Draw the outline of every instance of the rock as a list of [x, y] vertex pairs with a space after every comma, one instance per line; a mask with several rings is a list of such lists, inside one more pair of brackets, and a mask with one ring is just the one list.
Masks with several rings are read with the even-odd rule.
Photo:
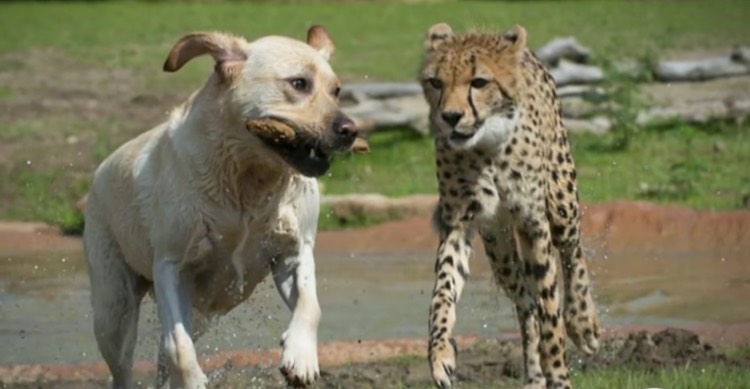
[[598, 116], [590, 119], [563, 118], [563, 123], [570, 133], [580, 133], [603, 134], [609, 132], [612, 126], [612, 122], [609, 118], [602, 116]]
[[562, 86], [572, 84], [587, 84], [600, 82], [604, 80], [604, 72], [600, 67], [583, 65], [567, 61], [560, 61], [558, 66], [550, 70], [551, 75], [555, 80], [558, 86]]
[[351, 195], [323, 196], [322, 204], [331, 206], [334, 217], [344, 221], [361, 220], [365, 219], [384, 220], [431, 214], [437, 203], [437, 195], [417, 195], [395, 198], [391, 198], [378, 194], [349, 194]]
[[664, 82], [677, 81], [698, 81], [722, 77], [750, 74], [750, 70], [746, 63], [745, 53], [740, 52], [735, 55], [739, 60], [735, 60], [731, 57], [719, 57], [688, 61], [663, 61], [659, 62], [654, 70], [654, 76], [659, 80]]
[[574, 62], [583, 63], [587, 61], [592, 51], [578, 42], [576, 38], [572, 37], [567, 37], [563, 38], [555, 38], [534, 52], [544, 63], [555, 66], [561, 59], [567, 59]]

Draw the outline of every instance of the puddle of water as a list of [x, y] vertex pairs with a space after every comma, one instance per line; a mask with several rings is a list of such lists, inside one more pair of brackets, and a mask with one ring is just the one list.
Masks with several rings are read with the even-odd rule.
[[653, 293], [637, 298], [626, 303], [624, 306], [628, 311], [636, 311], [643, 310], [657, 306], [666, 303], [669, 297], [663, 292], [659, 290]]
[[[100, 359], [93, 336], [87, 277], [81, 251], [62, 253], [58, 252], [0, 258], [0, 360], [0, 364], [91, 361]], [[402, 337], [425, 337], [430, 297], [433, 284], [433, 253], [410, 253], [348, 254], [318, 253], [317, 258], [319, 299], [323, 310], [320, 341], [348, 339], [372, 339]], [[224, 351], [241, 348], [263, 348], [277, 345], [290, 317], [271, 280], [267, 279], [256, 290], [250, 300], [219, 320], [196, 345], [201, 352]], [[609, 255], [609, 261], [595, 265], [609, 268], [597, 282], [604, 303], [617, 302], [616, 291], [624, 289], [645, 290], [638, 299], [625, 300], [632, 311], [607, 315], [607, 306], [601, 306], [604, 324], [648, 324], [671, 325], [699, 324], [708, 322], [680, 314], [666, 315], [658, 313], [659, 307], [672, 301], [673, 291], [656, 287], [676, 275], [673, 271], [658, 273], [641, 267], [617, 269], [623, 259]], [[489, 279], [486, 261], [480, 253], [472, 262], [472, 274], [459, 305], [457, 334], [475, 334], [488, 337], [516, 328], [516, 320], [510, 302]], [[150, 360], [155, 357], [159, 330], [153, 300], [147, 296], [142, 304], [136, 359]], [[741, 284], [750, 290], [750, 276], [745, 272], [733, 272], [734, 288]], [[681, 288], [693, 280], [683, 275], [683, 279], [670, 280]], [[636, 282], [622, 283], [628, 277]], [[685, 256], [669, 255], [672, 259]]]

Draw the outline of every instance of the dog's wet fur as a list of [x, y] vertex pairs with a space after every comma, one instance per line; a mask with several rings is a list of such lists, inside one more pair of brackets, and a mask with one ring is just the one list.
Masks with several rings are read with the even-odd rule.
[[[318, 376], [317, 329], [321, 313], [317, 298], [313, 252], [319, 211], [319, 192], [316, 177], [327, 173], [334, 153], [351, 149], [358, 133], [355, 124], [339, 111], [340, 82], [328, 62], [335, 49], [329, 34], [320, 25], [309, 28], [306, 42], [279, 36], [268, 36], [252, 41], [221, 32], [195, 32], [181, 38], [169, 53], [163, 70], [174, 73], [195, 57], [209, 54], [216, 64], [205, 85], [174, 110], [167, 121], [122, 145], [97, 168], [85, 208], [84, 248], [90, 277], [95, 333], [99, 349], [112, 374], [112, 388], [132, 387], [132, 368], [140, 302], [150, 290], [155, 297], [162, 329], [156, 387], [160, 388], [169, 380], [171, 388], [204, 389], [208, 381], [197, 361], [194, 343], [213, 317], [226, 313], [248, 298], [257, 284], [271, 273], [281, 295], [293, 314], [283, 338], [281, 370], [290, 383], [306, 386]], [[248, 121], [264, 118], [285, 123], [292, 131], [289, 142], [268, 140], [247, 129]]]

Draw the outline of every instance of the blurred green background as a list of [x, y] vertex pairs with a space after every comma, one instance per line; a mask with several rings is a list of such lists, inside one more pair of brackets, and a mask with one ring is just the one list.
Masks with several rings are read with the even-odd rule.
[[[446, 20], [457, 30], [479, 28], [501, 31], [518, 22], [529, 30], [529, 46], [536, 49], [554, 37], [573, 36], [594, 51], [593, 63], [603, 65], [626, 58], [648, 66], [660, 58], [704, 56], [728, 52], [736, 44], [750, 44], [750, 1], [444, 1], [237, 2], [227, 1], [148, 2], [0, 2], [0, 219], [40, 220], [60, 225], [70, 232], [80, 231], [81, 219], [74, 203], [86, 192], [91, 175], [98, 163], [124, 141], [162, 121], [170, 109], [203, 83], [212, 67], [209, 58], [196, 60], [174, 75], [160, 71], [170, 46], [186, 32], [211, 29], [228, 31], [250, 39], [273, 33], [302, 38], [310, 24], [324, 24], [334, 39], [337, 50], [332, 64], [345, 82], [415, 80], [424, 32], [433, 23]], [[680, 204], [705, 209], [735, 209], [744, 207], [750, 192], [750, 124], [731, 122], [712, 122], [702, 125], [671, 123], [654, 128], [637, 128], [630, 123], [605, 136], [575, 135], [572, 143], [579, 168], [582, 201], [591, 202], [637, 199]], [[396, 196], [436, 192], [431, 140], [407, 130], [375, 134], [371, 139], [372, 154], [339, 157], [330, 174], [322, 179], [325, 193], [375, 192]], [[649, 106], [649, 99], [627, 97], [626, 113]], [[336, 228], [338, 222], [325, 218], [324, 228]], [[639, 91], [637, 86], [612, 84], [617, 87]], [[657, 190], [643, 192], [644, 185]]]

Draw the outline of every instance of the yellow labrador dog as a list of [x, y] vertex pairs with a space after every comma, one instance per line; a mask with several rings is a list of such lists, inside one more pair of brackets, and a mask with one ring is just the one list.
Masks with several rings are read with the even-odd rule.
[[[192, 33], [179, 40], [169, 53], [163, 70], [174, 73], [195, 57], [208, 54], [215, 60], [214, 71], [203, 86], [172, 112], [167, 121], [122, 145], [97, 168], [85, 209], [84, 248], [90, 276], [95, 335], [101, 353], [111, 371], [114, 388], [130, 388], [140, 302], [146, 293], [153, 290], [162, 329], [156, 387], [162, 387], [169, 378], [171, 388], [197, 389], [206, 387], [207, 379], [198, 363], [194, 343], [213, 317], [226, 313], [248, 298], [255, 286], [271, 273], [281, 295], [293, 314], [283, 338], [281, 369], [289, 383], [304, 385], [318, 377], [317, 330], [321, 313], [317, 298], [313, 252], [319, 209], [318, 177], [328, 171], [333, 153], [350, 149], [358, 133], [355, 124], [338, 110], [339, 80], [327, 61], [334, 51], [333, 41], [321, 26], [310, 27], [306, 42], [272, 35], [251, 41], [219, 32]], [[295, 144], [268, 141], [247, 130], [246, 121], [261, 118], [274, 118], [295, 130]]]

